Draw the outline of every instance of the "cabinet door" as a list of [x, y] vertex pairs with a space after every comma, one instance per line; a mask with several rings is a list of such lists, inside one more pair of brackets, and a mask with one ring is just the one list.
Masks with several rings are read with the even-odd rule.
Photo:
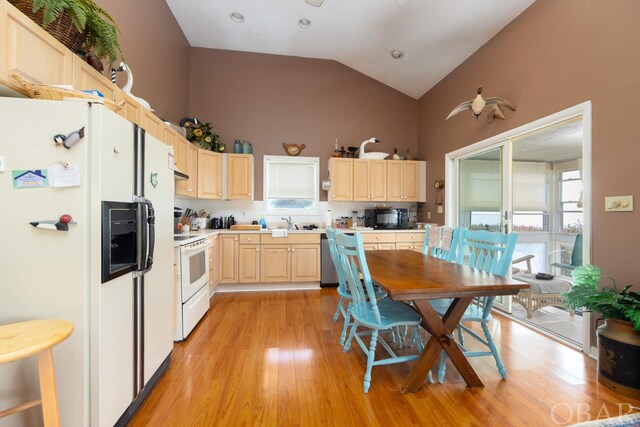
[[141, 117], [141, 121], [140, 126], [148, 133], [159, 139], [161, 139], [163, 135], [163, 129], [166, 125], [154, 114], [150, 111], [143, 107], [140, 107]]
[[404, 171], [404, 201], [413, 202], [417, 202], [419, 198], [419, 162], [415, 161], [405, 161], [403, 165]]
[[291, 278], [292, 282], [318, 282], [320, 279], [320, 245], [292, 245], [291, 260], [291, 272], [292, 270]]
[[414, 249], [413, 243], [405, 242], [395, 243], [395, 249], [400, 250], [409, 250]]
[[18, 74], [30, 81], [48, 84], [73, 84], [73, 60], [75, 55], [38, 25], [5, 0], [0, 2], [0, 82], [25, 94], [24, 87], [11, 77], [13, 73]]
[[370, 182], [370, 160], [354, 159], [353, 162], [353, 201], [368, 201], [371, 199]]
[[[121, 90], [116, 90], [116, 101], [122, 106], [118, 114], [129, 121], [136, 124], [141, 125], [141, 116], [143, 107], [136, 101]], [[165, 141], [165, 137], [163, 136], [160, 140]]]
[[213, 199], [222, 199], [222, 154], [206, 150], [198, 149], [198, 198]]
[[[188, 163], [189, 155], [188, 157], [190, 143], [185, 139], [174, 135], [174, 158], [175, 166], [181, 171], [188, 174]], [[175, 180], [175, 195], [190, 196], [188, 191], [189, 187], [189, 180]]]
[[331, 201], [348, 201], [353, 200], [353, 170], [354, 164], [353, 159], [333, 158], [329, 159], [330, 181], [331, 179], [330, 198]]
[[73, 62], [73, 85], [75, 90], [97, 90], [101, 92], [104, 97], [116, 101], [116, 91], [119, 91], [119, 88], [113, 84], [110, 80], [100, 73], [79, 57], [74, 57]]
[[187, 167], [189, 178], [186, 182], [187, 182], [187, 192], [189, 196], [193, 197], [197, 197], [198, 171], [198, 149], [194, 144], [188, 143], [187, 146], [188, 146], [187, 155], [188, 156]]
[[237, 234], [223, 234], [219, 236], [219, 261], [218, 265], [219, 275], [219, 283], [238, 283], [238, 253], [239, 247]]
[[403, 165], [404, 161], [394, 160], [387, 161], [387, 201], [404, 201], [403, 184]]
[[218, 283], [218, 245], [218, 235], [214, 235], [209, 237], [211, 244], [209, 251], [209, 262], [210, 270], [209, 268], [210, 290], [210, 294], [214, 290]]
[[363, 244], [363, 247], [365, 251], [370, 250], [378, 250], [378, 244], [373, 243], [365, 244], [367, 243]]
[[396, 244], [394, 243], [382, 243], [378, 244], [378, 249], [381, 250], [395, 250], [396, 248]]
[[263, 245], [261, 248], [261, 282], [269, 283], [270, 282], [291, 282], [291, 245]]
[[227, 198], [230, 200], [253, 200], [253, 155], [237, 154], [227, 154]]
[[383, 160], [369, 160], [369, 196], [371, 201], [387, 201], [387, 161]]
[[241, 283], [257, 283], [260, 279], [260, 245], [239, 245], [239, 266], [238, 281]]

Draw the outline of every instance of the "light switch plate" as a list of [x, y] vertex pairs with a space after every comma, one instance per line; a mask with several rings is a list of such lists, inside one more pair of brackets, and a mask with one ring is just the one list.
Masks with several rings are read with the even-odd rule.
[[0, 156], [0, 172], [5, 172], [5, 167], [4, 156]]
[[616, 212], [633, 211], [633, 195], [627, 196], [613, 196], [605, 197], [605, 211], [610, 212]]
[[443, 214], [443, 207], [442, 205], [438, 205], [437, 208], [437, 213], [439, 214]]

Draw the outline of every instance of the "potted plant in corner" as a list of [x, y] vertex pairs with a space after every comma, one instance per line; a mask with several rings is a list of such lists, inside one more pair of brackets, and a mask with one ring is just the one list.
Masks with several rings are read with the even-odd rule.
[[82, 51], [86, 53], [90, 52], [100, 60], [107, 59], [113, 64], [121, 54], [121, 50], [117, 37], [119, 29], [112, 17], [92, 0], [8, 0], [13, 5], [56, 38], [75, 53]]
[[575, 269], [572, 273], [574, 282], [570, 291], [562, 294], [565, 307], [574, 309], [583, 308], [600, 313], [606, 322], [597, 328], [599, 354], [598, 361], [598, 381], [606, 387], [628, 397], [640, 399], [640, 292], [630, 291], [631, 285], [618, 289], [613, 278], [611, 286], [599, 287], [601, 269], [592, 265], [585, 265]]

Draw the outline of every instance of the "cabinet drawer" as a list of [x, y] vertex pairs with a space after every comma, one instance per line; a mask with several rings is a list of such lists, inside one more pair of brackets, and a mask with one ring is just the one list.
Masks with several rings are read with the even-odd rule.
[[320, 244], [320, 233], [302, 234], [295, 234], [290, 234], [286, 237], [282, 238], [274, 238], [269, 234], [263, 234], [260, 236], [261, 240], [261, 244]]
[[257, 234], [239, 234], [239, 242], [241, 245], [244, 244], [259, 244], [260, 242], [260, 234], [256, 233]]
[[391, 232], [389, 233], [362, 233], [363, 243], [395, 243], [396, 239], [396, 233]]
[[396, 248], [396, 247], [395, 243], [382, 243], [378, 244], [378, 249], [381, 250], [395, 250]]
[[424, 241], [425, 233], [423, 232], [418, 232], [414, 233], [397, 233], [396, 236], [396, 242], [400, 243], [401, 242], [422, 242]]
[[421, 243], [413, 243], [403, 242], [401, 243], [396, 243], [396, 246], [395, 244], [397, 250], [414, 250], [420, 252], [422, 251], [423, 244]]

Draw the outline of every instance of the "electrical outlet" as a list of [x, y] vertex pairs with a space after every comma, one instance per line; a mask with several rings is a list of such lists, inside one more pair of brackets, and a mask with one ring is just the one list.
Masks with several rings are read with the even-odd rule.
[[431, 219], [431, 213], [429, 210], [427, 213], [427, 219]]
[[633, 196], [629, 195], [630, 196], [613, 196], [605, 197], [605, 211], [610, 212], [614, 212], [633, 211]]
[[0, 156], [0, 172], [5, 172], [5, 167], [4, 156]]

